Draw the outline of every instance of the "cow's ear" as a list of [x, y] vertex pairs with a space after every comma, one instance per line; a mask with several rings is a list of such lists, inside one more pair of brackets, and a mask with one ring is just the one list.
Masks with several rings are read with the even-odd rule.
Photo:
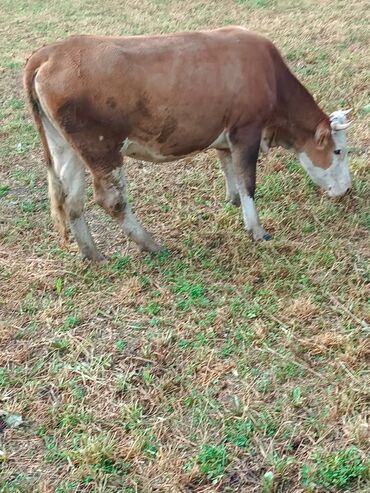
[[325, 148], [329, 141], [329, 139], [331, 135], [331, 129], [329, 123], [325, 121], [321, 121], [323, 122], [320, 122], [316, 129], [315, 134], [315, 139], [317, 146], [317, 148], [321, 150]]

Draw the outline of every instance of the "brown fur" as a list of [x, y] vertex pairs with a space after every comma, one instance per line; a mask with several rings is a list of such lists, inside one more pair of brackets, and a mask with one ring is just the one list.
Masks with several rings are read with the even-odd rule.
[[[44, 48], [32, 55], [26, 67], [24, 81], [27, 95], [32, 104], [33, 115], [47, 153], [35, 101], [34, 80], [37, 81], [43, 106], [54, 123], [94, 171], [109, 170], [120, 164], [119, 150], [125, 137], [151, 147], [160, 155], [181, 156], [206, 148], [225, 129], [230, 130], [256, 120], [272, 128], [295, 148], [302, 149], [310, 139], [314, 141], [317, 125], [328, 118], [317, 106], [310, 95], [291, 73], [271, 42], [260, 36], [240, 28], [231, 27], [213, 31], [157, 36], [122, 37], [74, 36]], [[327, 164], [325, 148], [319, 149], [324, 155], [320, 162]]]

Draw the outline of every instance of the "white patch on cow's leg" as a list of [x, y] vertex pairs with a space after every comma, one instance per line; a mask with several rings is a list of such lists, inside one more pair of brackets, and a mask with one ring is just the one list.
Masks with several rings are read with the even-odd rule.
[[100, 261], [104, 259], [97, 249], [90, 232], [83, 213], [85, 194], [85, 166], [79, 157], [71, 147], [46, 118], [43, 121], [45, 132], [53, 162], [53, 169], [49, 170], [49, 185], [51, 200], [52, 213], [54, 217], [57, 215], [55, 207], [58, 207], [69, 220], [72, 233], [79, 247], [82, 257], [94, 261]]
[[226, 184], [226, 200], [232, 203], [233, 205], [238, 206], [240, 205], [240, 198], [233, 166], [232, 159], [230, 151], [224, 150], [217, 150], [217, 151], [221, 164], [225, 176]]
[[62, 184], [59, 178], [56, 174], [53, 166], [48, 167], [48, 188], [49, 194], [51, 215], [57, 230], [60, 234], [62, 238], [64, 243], [66, 243], [68, 239], [68, 233], [67, 218], [65, 208], [65, 195]]
[[88, 225], [83, 212], [85, 196], [85, 166], [72, 150], [70, 150], [69, 159], [66, 160], [64, 165], [61, 170], [61, 180], [66, 191], [66, 209], [70, 222], [71, 231], [79, 247], [82, 258], [90, 260], [94, 262], [99, 262], [104, 260], [104, 256], [98, 251], [93, 239]]
[[255, 204], [255, 203], [252, 197], [248, 196], [244, 191], [240, 193], [241, 200], [241, 204], [243, 213], [243, 217], [246, 229], [253, 237], [254, 241], [262, 240], [262, 239], [266, 240], [270, 239], [270, 236], [265, 230], [261, 224]]
[[95, 196], [97, 203], [103, 207], [120, 225], [127, 236], [138, 245], [141, 250], [152, 252], [157, 252], [163, 250], [163, 247], [154, 241], [152, 237], [139, 222], [128, 203], [126, 191], [126, 185], [123, 173], [121, 168], [118, 168], [103, 177], [94, 177], [94, 182]]

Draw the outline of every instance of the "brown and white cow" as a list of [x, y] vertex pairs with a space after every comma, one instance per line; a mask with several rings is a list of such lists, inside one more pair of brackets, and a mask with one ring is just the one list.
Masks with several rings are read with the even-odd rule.
[[260, 223], [254, 201], [257, 159], [260, 149], [278, 145], [294, 149], [311, 178], [332, 197], [344, 194], [352, 184], [348, 167], [345, 131], [348, 125], [344, 111], [335, 112], [330, 119], [317, 105], [312, 97], [290, 71], [278, 51], [270, 41], [241, 27], [229, 27], [216, 30], [165, 35], [125, 37], [73, 36], [40, 49], [29, 58], [24, 73], [24, 86], [43, 145], [48, 166], [48, 177], [52, 214], [59, 230], [66, 238], [68, 221], [83, 257], [93, 260], [104, 258], [97, 250], [84, 216], [85, 166], [92, 174], [96, 201], [120, 224], [124, 232], [144, 250], [157, 251], [161, 248], [138, 222], [127, 201], [126, 186], [122, 172], [123, 155], [154, 162], [172, 161], [192, 153], [211, 148], [216, 148], [226, 177], [227, 197], [234, 204], [241, 204], [246, 228], [256, 240], [270, 238]]

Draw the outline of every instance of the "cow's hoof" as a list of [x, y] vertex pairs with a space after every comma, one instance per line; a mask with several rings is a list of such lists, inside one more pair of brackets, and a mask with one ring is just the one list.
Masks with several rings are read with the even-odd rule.
[[150, 250], [146, 250], [146, 252], [155, 256], [160, 256], [165, 255], [163, 256], [169, 255], [170, 251], [167, 248], [160, 245], [158, 245], [158, 248]]
[[266, 232], [263, 227], [259, 227], [261, 228], [254, 229], [251, 233], [254, 241], [266, 241], [271, 239], [271, 235]]
[[161, 245], [157, 243], [153, 240], [151, 240], [142, 245], [138, 246], [141, 251], [155, 254], [158, 253], [162, 253], [166, 251], [166, 248]]
[[94, 264], [103, 264], [108, 262], [108, 259], [104, 255], [99, 252], [97, 252], [92, 255], [82, 254], [81, 257], [84, 262], [86, 262]]

